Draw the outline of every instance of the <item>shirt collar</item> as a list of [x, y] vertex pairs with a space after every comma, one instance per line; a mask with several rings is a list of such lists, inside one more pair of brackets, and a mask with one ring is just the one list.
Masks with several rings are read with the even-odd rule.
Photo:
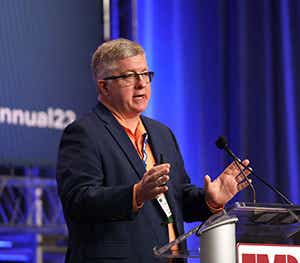
[[135, 132], [133, 133], [130, 129], [127, 124], [126, 119], [119, 114], [109, 105], [105, 103], [101, 102], [101, 103], [105, 105], [116, 119], [123, 128], [125, 129], [126, 133], [127, 133], [137, 138], [138, 138], [145, 135], [144, 134], [148, 133], [147, 132], [140, 118], [139, 119]]

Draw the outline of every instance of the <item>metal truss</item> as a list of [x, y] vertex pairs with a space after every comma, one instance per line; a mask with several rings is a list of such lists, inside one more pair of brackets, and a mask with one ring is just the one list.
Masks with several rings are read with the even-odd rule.
[[0, 254], [2, 258], [10, 258], [13, 256], [16, 260], [27, 258], [24, 262], [41, 263], [48, 263], [45, 260], [45, 254], [53, 253], [57, 255], [64, 255], [66, 248], [66, 244], [67, 230], [63, 216], [62, 208], [58, 196], [56, 188], [56, 181], [53, 179], [46, 179], [30, 176], [0, 176]]
[[2, 233], [8, 231], [26, 231], [44, 234], [67, 234], [62, 208], [58, 197], [56, 187], [56, 181], [53, 179], [49, 179], [15, 176], [0, 176], [0, 229]]

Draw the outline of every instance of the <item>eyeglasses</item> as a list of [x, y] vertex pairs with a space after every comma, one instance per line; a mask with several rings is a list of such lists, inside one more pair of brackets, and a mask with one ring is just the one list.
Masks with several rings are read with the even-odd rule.
[[114, 76], [111, 76], [103, 78], [103, 80], [107, 80], [122, 79], [128, 84], [135, 84], [136, 82], [137, 81], [142, 80], [146, 82], [146, 83], [150, 83], [152, 80], [154, 76], [154, 72], [150, 71], [146, 71], [148, 72], [136, 73], [131, 73]]

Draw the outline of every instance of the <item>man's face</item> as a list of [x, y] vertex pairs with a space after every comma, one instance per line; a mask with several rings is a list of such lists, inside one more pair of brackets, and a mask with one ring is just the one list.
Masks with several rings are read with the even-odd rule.
[[[102, 96], [102, 99], [107, 103], [115, 110], [124, 117], [130, 118], [138, 116], [146, 109], [151, 93], [150, 83], [147, 78], [131, 77], [129, 78], [121, 78], [110, 80], [105, 80], [105, 91]], [[111, 75], [116, 76], [122, 75], [126, 75], [132, 73], [140, 73], [147, 72], [148, 68], [146, 60], [144, 55], [137, 55], [132, 57], [131, 57], [120, 60], [116, 63], [117, 65], [117, 69], [113, 71]]]

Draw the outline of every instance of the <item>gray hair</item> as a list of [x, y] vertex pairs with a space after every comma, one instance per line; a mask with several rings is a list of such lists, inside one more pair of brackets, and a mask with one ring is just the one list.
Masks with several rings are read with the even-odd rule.
[[140, 45], [135, 42], [122, 38], [112, 40], [105, 42], [98, 47], [94, 53], [92, 57], [92, 61], [91, 65], [93, 74], [95, 80], [105, 78], [116, 66], [116, 62], [119, 60], [130, 57], [138, 55], [145, 54], [144, 49]]

